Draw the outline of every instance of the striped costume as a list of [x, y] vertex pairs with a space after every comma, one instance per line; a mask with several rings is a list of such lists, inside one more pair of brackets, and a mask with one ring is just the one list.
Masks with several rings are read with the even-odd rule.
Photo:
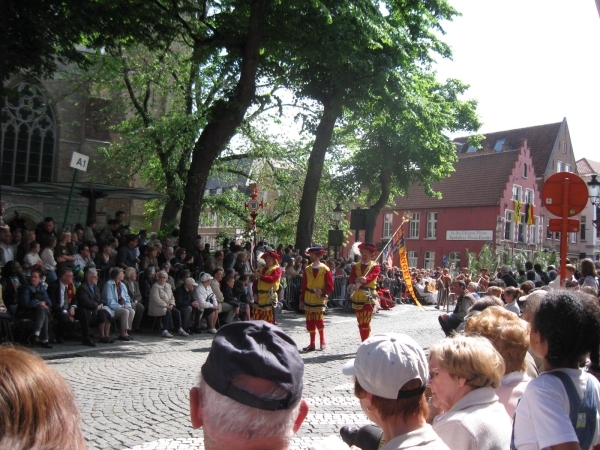
[[[307, 348], [311, 350], [315, 348], [316, 333], [318, 330], [320, 337], [320, 345], [321, 349], [325, 348], [326, 344], [324, 332], [324, 312], [326, 308], [327, 300], [327, 296], [332, 292], [334, 287], [332, 274], [329, 268], [323, 264], [315, 266], [314, 262], [305, 269], [302, 282], [301, 297], [304, 302], [304, 308], [306, 315], [306, 328], [310, 335], [310, 344]], [[322, 291], [319, 296], [314, 292], [318, 289]]]
[[377, 301], [366, 295], [365, 290], [368, 290], [371, 295], [377, 295], [376, 286], [377, 288], [377, 279], [380, 273], [380, 266], [376, 263], [371, 261], [366, 264], [357, 263], [352, 268], [349, 279], [349, 284], [357, 284], [357, 279], [364, 276], [366, 279], [366, 283], [362, 284], [352, 295], [351, 299], [353, 308], [355, 312], [357, 319], [360, 336], [362, 341], [366, 340], [369, 336], [371, 330], [370, 325], [373, 312], [373, 306]]
[[271, 288], [276, 295], [279, 289], [282, 272], [280, 266], [276, 264], [270, 267], [263, 266], [260, 270], [261, 274], [260, 278], [253, 286], [254, 293], [257, 294], [258, 300], [252, 304], [253, 320], [263, 320], [270, 323], [274, 323], [273, 309], [270, 297]]

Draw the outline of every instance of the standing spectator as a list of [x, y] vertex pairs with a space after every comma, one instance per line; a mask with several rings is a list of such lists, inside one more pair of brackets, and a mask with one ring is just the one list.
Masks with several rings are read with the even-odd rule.
[[49, 237], [48, 240], [48, 246], [44, 249], [42, 251], [40, 256], [44, 264], [44, 267], [46, 271], [46, 280], [49, 284], [57, 279], [56, 270], [57, 263], [54, 257], [54, 253], [57, 242], [57, 237]]
[[174, 327], [178, 329], [177, 334], [181, 336], [189, 336], [184, 330], [183, 331], [180, 311], [175, 306], [175, 300], [171, 287], [167, 281], [168, 276], [165, 271], [160, 271], [157, 275], [156, 281], [153, 285], [150, 291], [149, 306], [149, 316], [154, 317], [162, 317], [162, 337], [174, 337], [168, 331]]
[[506, 265], [502, 265], [500, 271], [501, 269], [501, 278], [504, 282], [507, 287], [518, 287], [518, 284], [516, 280], [510, 271], [509, 267]]
[[19, 263], [23, 264], [24, 258], [26, 254], [30, 251], [30, 246], [29, 246], [31, 242], [35, 241], [36, 237], [34, 231], [25, 230], [22, 234], [21, 240], [18, 246], [16, 246], [15, 254], [15, 258]]
[[13, 316], [16, 315], [22, 289], [28, 283], [22, 273], [22, 268], [20, 264], [13, 260], [5, 264], [2, 268], [2, 275], [1, 279], [3, 294], [3, 301], [8, 310]]
[[83, 237], [83, 241], [87, 243], [91, 242], [96, 243], [97, 243], [96, 237], [95, 233], [96, 233], [97, 222], [94, 220], [89, 220], [86, 222], [86, 226], [84, 230]]
[[548, 276], [546, 272], [543, 271], [541, 266], [539, 263], [535, 263], [533, 267], [535, 272], [540, 278], [540, 279], [544, 285], [548, 285], [550, 281]]
[[36, 238], [40, 243], [42, 250], [48, 246], [48, 242], [50, 237], [56, 237], [59, 242], [60, 240], [55, 230], [55, 226], [54, 221], [52, 217], [46, 217], [42, 223], [36, 228], [35, 232]]
[[232, 247], [231, 252], [228, 253], [225, 258], [223, 262], [223, 267], [226, 269], [230, 268], [234, 268], [236, 260], [239, 253], [243, 250], [241, 246], [234, 244]]
[[521, 316], [521, 311], [518, 304], [518, 300], [522, 292], [519, 288], [509, 287], [503, 291], [503, 301], [504, 299], [506, 309], [514, 313], [518, 316]]
[[89, 269], [86, 273], [86, 279], [77, 290], [75, 300], [77, 305], [76, 316], [80, 323], [82, 335], [82, 345], [96, 347], [96, 345], [89, 336], [89, 329], [90, 325], [96, 324], [100, 335], [99, 342], [104, 343], [114, 343], [114, 339], [110, 339], [110, 329], [112, 321], [111, 315], [104, 307], [105, 305], [102, 299], [98, 285], [98, 274], [96, 269]]
[[12, 236], [11, 245], [13, 252], [14, 255], [17, 255], [17, 252], [18, 248], [22, 241], [22, 232], [19, 230], [14, 231], [16, 232], [12, 232]]
[[105, 304], [110, 310], [112, 316], [120, 320], [120, 334], [118, 339], [124, 341], [132, 341], [127, 331], [132, 329], [133, 320], [135, 315], [135, 311], [132, 306], [126, 287], [122, 282], [124, 278], [124, 270], [118, 267], [112, 269], [110, 276], [111, 279], [105, 283], [102, 293], [102, 299]]
[[134, 268], [130, 267], [125, 270], [125, 277], [123, 281], [129, 295], [132, 307], [135, 312], [133, 324], [133, 330], [139, 331], [145, 310], [142, 300], [141, 290], [137, 278], [137, 272]]
[[594, 264], [592, 260], [588, 258], [582, 260], [580, 264], [581, 274], [579, 281], [580, 286], [583, 287], [588, 286], [594, 289], [598, 292], [599, 290], [598, 275]]
[[34, 330], [35, 344], [47, 348], [54, 348], [49, 342], [48, 325], [51, 313], [52, 304], [44, 286], [41, 282], [41, 273], [34, 270], [31, 274], [29, 281], [21, 291], [21, 302], [19, 308], [18, 315], [22, 315], [34, 321]]
[[17, 230], [23, 231], [28, 229], [25, 219], [22, 218], [21, 211], [17, 210], [14, 211], [14, 216], [12, 220], [8, 222], [8, 225], [10, 229], [10, 231], [14, 233]]
[[108, 241], [112, 238], [114, 238], [120, 223], [113, 219], [109, 219], [106, 226], [101, 230], [97, 238], [97, 240], [101, 245]]

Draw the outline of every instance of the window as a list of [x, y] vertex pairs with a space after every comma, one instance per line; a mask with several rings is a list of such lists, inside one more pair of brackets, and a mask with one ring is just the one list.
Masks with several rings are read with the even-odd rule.
[[512, 241], [513, 239], [513, 228], [514, 212], [510, 210], [506, 210], [505, 213], [505, 227], [504, 240], [508, 241]]
[[526, 243], [527, 241], [527, 227], [524, 213], [520, 213], [520, 221], [517, 225], [516, 229], [517, 233], [517, 241], [520, 242]]
[[565, 172], [571, 172], [571, 166], [569, 164], [565, 164]]
[[418, 252], [414, 251], [409, 251], [407, 252], [408, 256], [408, 261], [409, 267], [417, 267], [418, 265]]
[[392, 234], [392, 229], [393, 213], [386, 213], [385, 215], [384, 213], [383, 232], [383, 238], [391, 238]]
[[558, 161], [557, 164], [557, 172], [562, 172], [563, 170], [563, 163], [562, 161]]
[[534, 191], [531, 189], [526, 189], [525, 194], [525, 203], [528, 204], [534, 205]]
[[419, 238], [420, 215], [420, 213], [413, 213], [412, 218], [410, 222], [409, 233], [409, 238]]
[[553, 234], [550, 230], [548, 225], [547, 229], [546, 238], [548, 240], [552, 240], [553, 238]]
[[435, 260], [435, 252], [427, 251], [424, 256], [424, 268], [427, 269], [432, 269], [434, 268]]
[[223, 189], [224, 188], [220, 187], [218, 188], [217, 188], [215, 193], [218, 195], [223, 193]]
[[506, 142], [507, 139], [500, 139], [498, 140], [497, 140], [494, 146], [494, 150], [497, 151], [502, 151], [503, 147]]
[[437, 212], [431, 212], [427, 213], [427, 238], [436, 238], [437, 234]]
[[577, 243], [577, 233], [575, 232], [571, 232], [570, 234], [569, 232], [570, 238], [570, 242], [573, 243]]
[[210, 195], [210, 191], [209, 189], [205, 189], [204, 194], [205, 197]]
[[581, 216], [580, 221], [580, 239], [581, 241], [585, 241], [586, 239], [586, 216]]
[[205, 212], [207, 213], [201, 215], [200, 218], [201, 218], [200, 223], [200, 227], [205, 228], [216, 228], [218, 225], [218, 217], [216, 212]]
[[450, 265], [454, 264], [454, 267], [460, 267], [461, 253], [459, 252], [449, 252], [448, 263]]
[[561, 143], [563, 144], [562, 147], [562, 151], [565, 155], [567, 153], [568, 147], [567, 143], [568, 142], [564, 141]]
[[527, 178], [528, 171], [528, 167], [527, 164], [523, 164], [522, 171], [522, 176], [523, 178]]
[[42, 90], [37, 86], [22, 82], [10, 90], [14, 93], [7, 95], [2, 110], [2, 123], [0, 145], [0, 154], [2, 170], [0, 177], [3, 184], [12, 185], [28, 182], [52, 182], [56, 134], [54, 118], [46, 96]]
[[538, 237], [539, 229], [539, 218], [538, 216], [534, 216], [534, 224], [530, 226], [529, 234], [530, 233], [529, 243], [534, 245], [539, 243], [539, 235]]
[[513, 185], [513, 193], [512, 200], [516, 200], [521, 201], [522, 197], [522, 187], [517, 185]]

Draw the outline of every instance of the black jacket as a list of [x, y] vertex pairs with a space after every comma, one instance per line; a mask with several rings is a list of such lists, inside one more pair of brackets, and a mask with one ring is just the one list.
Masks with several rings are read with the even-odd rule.
[[88, 283], [87, 282], [81, 284], [77, 290], [74, 301], [76, 301], [79, 308], [86, 310], [94, 311], [103, 303], [100, 290], [97, 285], [94, 288], [96, 292], [92, 292]]
[[177, 309], [188, 307], [193, 305], [191, 304], [195, 301], [193, 295], [193, 291], [188, 291], [186, 287], [185, 283], [176, 288], [174, 294]]

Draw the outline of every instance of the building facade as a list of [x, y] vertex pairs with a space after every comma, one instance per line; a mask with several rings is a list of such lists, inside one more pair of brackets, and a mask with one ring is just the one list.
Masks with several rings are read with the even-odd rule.
[[[582, 256], [595, 259], [600, 253], [600, 231], [598, 228], [600, 225], [600, 207], [592, 205], [589, 201], [580, 216], [581, 223], [579, 237], [579, 250], [581, 258]], [[593, 161], [584, 158], [577, 161], [577, 168], [580, 176], [587, 184], [591, 179], [591, 175], [600, 175], [600, 162]]]

